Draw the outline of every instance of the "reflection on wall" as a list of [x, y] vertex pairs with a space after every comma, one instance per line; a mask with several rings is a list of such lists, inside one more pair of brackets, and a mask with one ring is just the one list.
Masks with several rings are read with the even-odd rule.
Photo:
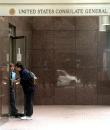
[[110, 80], [110, 37], [109, 39], [110, 35], [109, 30], [107, 33], [107, 41], [105, 45], [105, 47], [103, 51], [103, 70], [107, 75], [108, 79], [106, 80]]
[[99, 34], [98, 28], [99, 18], [97, 17], [34, 17], [33, 20], [33, 38], [31, 58], [31, 68], [33, 72], [37, 74], [39, 78], [38, 90], [38, 94], [34, 94], [38, 96], [35, 96], [37, 100], [36, 103], [41, 104], [97, 104], [97, 61], [98, 57], [97, 52], [98, 48], [98, 32]]
[[107, 52], [106, 49], [103, 53], [103, 71], [107, 71]]
[[79, 79], [75, 76], [69, 74], [64, 70], [56, 70], [57, 76], [57, 86], [63, 86], [61, 87], [68, 86], [72, 86], [70, 85], [74, 86], [76, 82], [77, 83], [80, 83], [81, 82], [80, 79]]

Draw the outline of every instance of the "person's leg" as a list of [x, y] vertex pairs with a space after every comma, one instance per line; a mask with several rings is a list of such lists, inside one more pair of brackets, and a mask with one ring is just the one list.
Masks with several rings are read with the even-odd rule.
[[32, 92], [30, 93], [25, 94], [25, 105], [24, 103], [25, 116], [21, 117], [22, 120], [29, 120], [33, 118], [31, 117], [33, 113], [33, 94], [35, 93]]
[[29, 92], [31, 93], [27, 93], [26, 96], [26, 100], [25, 104], [26, 102], [25, 106], [26, 112], [26, 116], [32, 116], [33, 112], [33, 98], [34, 92]]
[[24, 115], [26, 115], [26, 94], [24, 92]]
[[11, 115], [15, 115], [18, 111], [16, 108], [16, 100], [15, 89], [12, 87], [10, 87], [10, 113]]

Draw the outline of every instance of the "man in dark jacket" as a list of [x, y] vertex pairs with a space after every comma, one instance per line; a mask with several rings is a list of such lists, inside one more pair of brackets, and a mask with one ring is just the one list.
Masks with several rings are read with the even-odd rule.
[[22, 119], [28, 119], [26, 120], [31, 119], [33, 118], [31, 117], [33, 113], [33, 103], [34, 89], [34, 80], [30, 73], [30, 71], [24, 68], [24, 66], [19, 62], [14, 66], [16, 66], [16, 70], [19, 71], [20, 77], [20, 83], [22, 86], [25, 98], [25, 104], [24, 108], [25, 112], [25, 116], [23, 117], [20, 118]]

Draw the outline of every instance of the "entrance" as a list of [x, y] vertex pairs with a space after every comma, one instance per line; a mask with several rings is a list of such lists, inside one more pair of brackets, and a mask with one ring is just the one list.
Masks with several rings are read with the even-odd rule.
[[[26, 37], [24, 36], [16, 36], [16, 27], [10, 24], [9, 23], [10, 35], [10, 63], [12, 63], [16, 64], [16, 62], [21, 62], [25, 67], [26, 63]], [[17, 108], [19, 112], [23, 110], [23, 108], [21, 110], [21, 106], [23, 107], [23, 102], [24, 98], [21, 86], [19, 85], [21, 84], [16, 84], [16, 102]], [[17, 72], [17, 78], [19, 78], [19, 74]]]

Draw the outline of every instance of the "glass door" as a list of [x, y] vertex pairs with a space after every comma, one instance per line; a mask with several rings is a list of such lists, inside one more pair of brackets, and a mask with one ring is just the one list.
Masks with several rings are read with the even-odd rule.
[[18, 36], [14, 37], [10, 37], [11, 39], [10, 55], [10, 62], [16, 63], [17, 62], [22, 62], [23, 65], [26, 65], [26, 37], [24, 36]]

